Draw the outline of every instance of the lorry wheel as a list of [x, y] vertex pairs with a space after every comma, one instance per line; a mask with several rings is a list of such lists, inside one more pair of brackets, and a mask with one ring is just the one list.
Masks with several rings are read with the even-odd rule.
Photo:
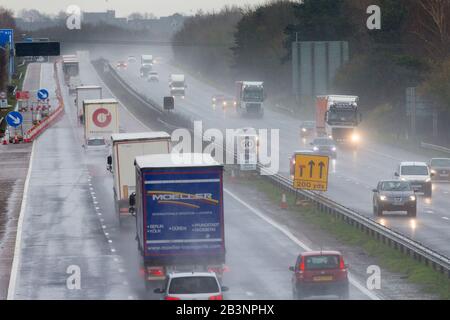
[[152, 287], [149, 281], [147, 280], [145, 280], [145, 288], [146, 292], [150, 292], [152, 289]]

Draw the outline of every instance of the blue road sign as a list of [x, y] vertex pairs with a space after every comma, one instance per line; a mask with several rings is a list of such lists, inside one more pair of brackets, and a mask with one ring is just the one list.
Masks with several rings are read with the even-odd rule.
[[45, 100], [49, 98], [49, 94], [48, 90], [44, 89], [39, 89], [37, 93], [37, 98], [41, 100]]
[[6, 120], [9, 126], [14, 127], [14, 128], [20, 126], [23, 122], [23, 117], [20, 112], [15, 111], [11, 111], [13, 112], [9, 112], [6, 117]]
[[4, 47], [7, 43], [8, 44], [12, 45], [13, 41], [13, 30], [11, 29], [0, 29], [0, 46]]
[[9, 81], [11, 81], [12, 74], [14, 73], [14, 53], [12, 49], [14, 48], [14, 33], [13, 29], [0, 29], [0, 46], [6, 48], [7, 44], [9, 46], [9, 50], [11, 51], [9, 55], [9, 67], [8, 71]]

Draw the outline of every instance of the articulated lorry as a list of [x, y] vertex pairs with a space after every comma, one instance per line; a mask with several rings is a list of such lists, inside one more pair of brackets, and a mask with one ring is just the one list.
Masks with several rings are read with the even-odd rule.
[[62, 58], [62, 68], [64, 76], [64, 80], [66, 85], [69, 85], [70, 79], [72, 77], [78, 77], [79, 73], [79, 61], [76, 55], [63, 55]]
[[358, 108], [358, 102], [359, 98], [356, 96], [334, 95], [329, 95], [325, 96], [318, 96], [316, 102], [316, 130], [317, 136], [327, 136], [333, 138], [337, 144], [346, 146], [357, 147], [360, 141], [360, 137], [357, 129], [362, 119], [361, 115]]
[[102, 99], [102, 87], [100, 86], [90, 85], [88, 86], [77, 86], [75, 90], [76, 92], [75, 104], [77, 107], [77, 114], [81, 123], [83, 123], [83, 101], [86, 100], [98, 99]]
[[184, 161], [180, 161], [179, 155], [166, 154], [139, 156], [135, 159], [136, 177], [136, 192], [130, 196], [131, 211], [135, 212], [138, 249], [142, 256], [147, 290], [153, 281], [163, 280], [168, 272], [175, 272], [210, 271], [215, 272], [221, 278], [225, 261], [224, 216], [223, 189], [223, 165], [218, 163], [208, 154], [199, 154], [183, 153]]
[[264, 82], [244, 81], [236, 81], [236, 104], [237, 110], [240, 114], [257, 115], [262, 117], [264, 113], [264, 108], [263, 103], [265, 99], [264, 86]]
[[152, 55], [141, 55], [141, 67], [152, 67], [154, 62], [153, 57]]
[[185, 96], [185, 90], [187, 86], [186, 87], [185, 80], [185, 76], [182, 74], [171, 74], [169, 80], [170, 95], [174, 97], [177, 96], [184, 98]]
[[90, 138], [104, 138], [105, 140], [109, 140], [112, 134], [119, 133], [118, 104], [117, 100], [113, 99], [93, 99], [89, 100], [83, 100], [84, 130], [85, 138], [86, 142]]
[[107, 168], [113, 175], [114, 184], [113, 189], [116, 213], [120, 223], [122, 218], [130, 215], [129, 210], [129, 195], [136, 191], [135, 170], [134, 161], [137, 156], [155, 154], [162, 154], [171, 152], [171, 136], [165, 132], [143, 132], [141, 133], [119, 133], [111, 135], [112, 147], [111, 154], [107, 159]]

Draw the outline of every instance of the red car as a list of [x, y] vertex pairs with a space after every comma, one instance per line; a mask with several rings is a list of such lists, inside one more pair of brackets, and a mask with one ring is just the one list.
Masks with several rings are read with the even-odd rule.
[[288, 268], [293, 272], [292, 283], [293, 295], [294, 299], [301, 299], [309, 296], [328, 295], [336, 295], [341, 299], [349, 299], [348, 267], [345, 263], [341, 253], [337, 251], [314, 251], [312, 252], [305, 252], [299, 255], [295, 266]]

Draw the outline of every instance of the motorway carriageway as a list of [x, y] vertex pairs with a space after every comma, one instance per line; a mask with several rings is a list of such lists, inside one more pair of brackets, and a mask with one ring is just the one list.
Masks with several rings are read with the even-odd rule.
[[[432, 200], [419, 196], [417, 218], [413, 219], [401, 214], [386, 214], [381, 218], [374, 218], [372, 210], [372, 191], [380, 180], [393, 178], [399, 161], [428, 161], [435, 154], [431, 151], [428, 157], [377, 143], [364, 140], [371, 133], [362, 132], [362, 145], [357, 152], [338, 150], [338, 159], [331, 162], [330, 171], [329, 191], [325, 195], [333, 200], [409, 237], [446, 256], [450, 257], [450, 184], [435, 183]], [[203, 131], [209, 128], [230, 129], [246, 127], [280, 129], [280, 173], [289, 177], [289, 159], [296, 150], [309, 149], [309, 145], [299, 138], [299, 121], [281, 113], [266, 109], [264, 119], [241, 118], [229, 110], [224, 112], [220, 106], [213, 109], [211, 102], [211, 96], [222, 92], [186, 74], [187, 87], [185, 99], [176, 98], [175, 112], [180, 112], [194, 119], [203, 121]], [[130, 49], [126, 46], [115, 45], [113, 50], [108, 50], [108, 46], [92, 50], [97, 57], [102, 56], [110, 61], [113, 67], [118, 60], [126, 60], [128, 55], [152, 54], [158, 59], [154, 69], [159, 72], [160, 83], [150, 83], [139, 77], [139, 62], [128, 64], [127, 70], [117, 71], [134, 89], [155, 101], [162, 102], [164, 96], [169, 94], [168, 80], [170, 73], [185, 73], [170, 64], [172, 57], [170, 48], [162, 46], [144, 47]]]
[[[67, 87], [62, 88], [66, 109], [63, 118], [36, 140], [33, 151], [18, 231], [18, 239], [8, 299], [155, 299], [160, 297], [145, 292], [144, 283], [139, 271], [140, 260], [135, 239], [134, 218], [129, 217], [120, 229], [115, 215], [112, 188], [112, 175], [106, 171], [106, 153], [86, 152], [82, 149], [82, 129], [77, 123], [75, 107], [67, 93]], [[231, 270], [224, 275], [224, 285], [230, 286], [230, 291], [225, 295], [225, 299], [291, 299], [290, 272], [287, 267], [293, 264], [299, 252], [309, 248], [285, 229], [264, 217], [263, 212], [259, 211], [229, 191], [229, 186], [225, 185], [225, 209], [227, 257], [227, 266]], [[83, 84], [102, 84], [105, 99], [113, 96], [97, 77], [85, 54], [80, 53], [81, 67], [80, 73]], [[121, 106], [120, 115], [121, 131], [140, 131], [148, 129]], [[352, 279], [350, 299], [378, 299], [375, 295]], [[66, 283], [70, 273], [79, 267], [81, 274], [80, 290], [68, 290]], [[41, 86], [51, 86], [52, 76], [50, 65], [43, 64]]]

